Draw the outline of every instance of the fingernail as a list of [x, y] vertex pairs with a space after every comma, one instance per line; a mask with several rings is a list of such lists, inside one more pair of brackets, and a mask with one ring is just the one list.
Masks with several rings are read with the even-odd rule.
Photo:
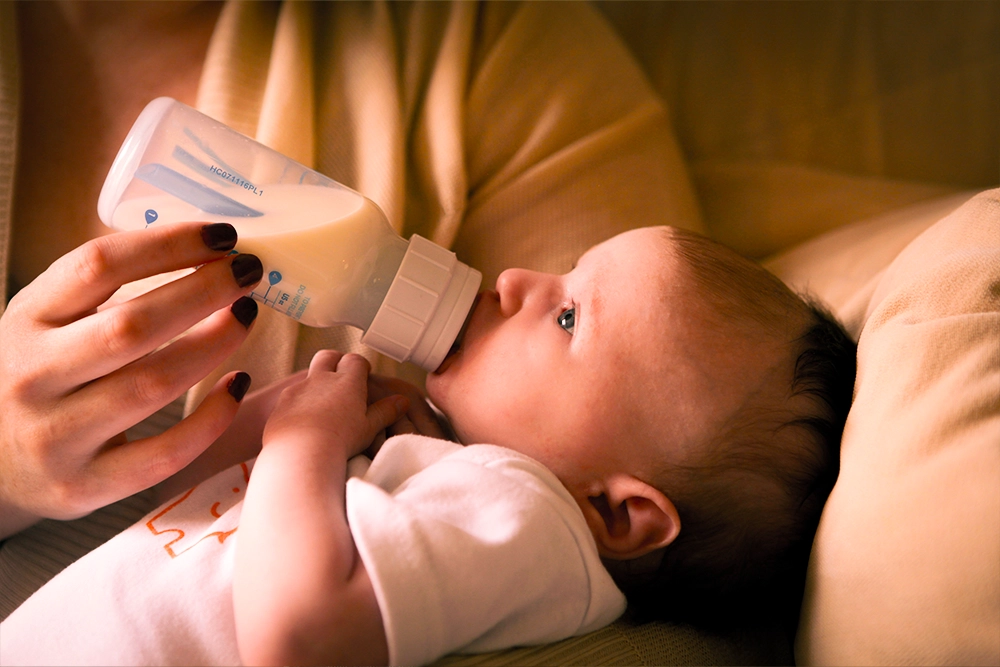
[[262, 264], [258, 258], [254, 255], [248, 254], [239, 254], [234, 257], [231, 263], [231, 268], [235, 279], [240, 287], [247, 287], [259, 282], [262, 277], [263, 269]]
[[258, 307], [256, 301], [250, 297], [244, 296], [235, 301], [231, 307], [231, 311], [237, 320], [248, 330], [258, 314]]
[[251, 382], [251, 378], [248, 373], [240, 371], [232, 378], [228, 384], [227, 389], [230, 394], [237, 402], [241, 401], [249, 389]]
[[233, 249], [237, 242], [237, 233], [234, 227], [227, 223], [214, 223], [205, 225], [201, 229], [201, 236], [206, 246], [215, 251], [228, 251]]

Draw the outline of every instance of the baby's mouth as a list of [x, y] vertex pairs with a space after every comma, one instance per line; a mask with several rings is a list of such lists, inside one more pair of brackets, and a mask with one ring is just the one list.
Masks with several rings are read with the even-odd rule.
[[434, 374], [439, 374], [444, 372], [451, 363], [460, 350], [461, 345], [475, 311], [481, 299], [483, 293], [479, 292], [476, 296], [464, 322], [454, 342], [440, 365], [434, 372]]

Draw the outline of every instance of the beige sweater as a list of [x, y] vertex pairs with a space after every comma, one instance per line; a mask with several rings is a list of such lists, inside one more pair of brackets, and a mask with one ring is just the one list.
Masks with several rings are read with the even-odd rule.
[[[281, 6], [233, 3], [223, 13], [209, 51], [198, 99], [199, 108], [286, 154], [362, 192], [381, 206], [394, 228], [406, 237], [415, 232], [457, 252], [462, 260], [482, 270], [488, 287], [502, 269], [515, 264], [564, 272], [587, 247], [622, 230], [641, 225], [671, 223], [700, 228], [695, 201], [663, 107], [624, 48], [596, 12], [586, 5], [426, 4], [288, 4]], [[240, 353], [190, 393], [189, 408], [220, 374], [236, 367], [248, 369], [258, 387], [305, 366], [317, 348], [328, 347], [364, 352], [382, 372], [421, 377], [359, 348], [357, 331], [344, 328], [309, 329], [266, 311]]]

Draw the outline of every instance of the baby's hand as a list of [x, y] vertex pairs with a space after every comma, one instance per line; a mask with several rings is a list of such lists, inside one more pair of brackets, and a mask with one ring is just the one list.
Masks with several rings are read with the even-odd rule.
[[323, 350], [314, 356], [305, 380], [287, 388], [283, 391], [264, 429], [263, 444], [265, 449], [275, 446], [288, 445], [296, 449], [307, 448], [316, 453], [342, 452], [349, 458], [362, 452], [378, 433], [403, 417], [410, 405], [409, 399], [399, 394], [381, 396], [369, 405], [368, 384], [369, 364], [363, 357], [353, 354], [344, 355], [333, 350]]
[[447, 435], [438, 419], [437, 415], [430, 406], [424, 393], [416, 386], [400, 379], [376, 375], [368, 375], [368, 401], [374, 401], [396, 394], [409, 398], [410, 406], [405, 415], [387, 428], [387, 436], [399, 435], [406, 433], [413, 433], [447, 440]]

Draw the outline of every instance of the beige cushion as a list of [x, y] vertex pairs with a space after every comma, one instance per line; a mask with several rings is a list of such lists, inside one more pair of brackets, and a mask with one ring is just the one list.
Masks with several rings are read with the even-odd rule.
[[[800, 664], [1000, 664], [1000, 197], [998, 189], [977, 196], [918, 236], [868, 285], [859, 343], [859, 370], [854, 403], [845, 429], [840, 477], [823, 514], [813, 551], [795, 652]], [[864, 250], [864, 238], [857, 238], [855, 248]]]
[[783, 280], [796, 292], [820, 299], [845, 326], [854, 339], [858, 339], [874, 289], [889, 265], [907, 245], [928, 228], [974, 196], [976, 192], [966, 191], [920, 202], [840, 227], [765, 260], [764, 266]]

